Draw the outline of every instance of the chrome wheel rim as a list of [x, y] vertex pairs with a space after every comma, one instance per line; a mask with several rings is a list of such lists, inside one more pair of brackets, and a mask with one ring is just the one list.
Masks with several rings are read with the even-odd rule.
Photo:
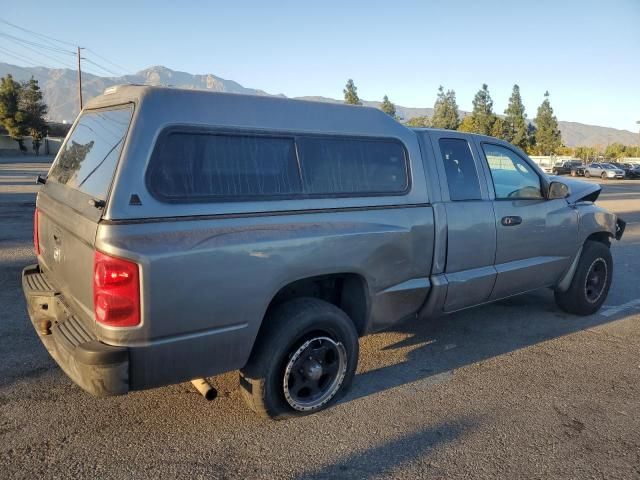
[[308, 411], [320, 408], [332, 399], [341, 387], [347, 370], [347, 353], [343, 344], [325, 336], [317, 336], [306, 341], [296, 349], [287, 362], [284, 373], [283, 388], [285, 399], [292, 408], [299, 411]]
[[601, 298], [608, 280], [608, 268], [605, 260], [601, 258], [597, 258], [592, 263], [588, 271], [585, 281], [584, 289], [585, 297], [589, 303], [595, 303]]

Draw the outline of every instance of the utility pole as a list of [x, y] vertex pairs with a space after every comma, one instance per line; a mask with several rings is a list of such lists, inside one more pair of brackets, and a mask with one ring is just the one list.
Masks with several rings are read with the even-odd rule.
[[81, 64], [81, 57], [80, 52], [82, 48], [78, 46], [77, 49], [77, 54], [78, 76], [78, 90], [79, 102], [80, 110], [82, 110], [83, 106], [82, 89], [82, 85]]

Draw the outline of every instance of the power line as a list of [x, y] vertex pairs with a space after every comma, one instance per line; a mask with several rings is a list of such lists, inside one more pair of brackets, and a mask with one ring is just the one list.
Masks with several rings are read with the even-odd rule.
[[35, 67], [42, 66], [41, 63], [43, 62], [37, 62], [29, 59], [23, 55], [19, 55], [11, 52], [2, 47], [0, 47], [0, 52], [4, 52], [4, 54], [14, 58], [20, 61], [31, 65]]
[[[48, 59], [53, 60], [58, 63], [64, 65], [68, 68], [75, 68], [69, 63], [67, 63], [66, 59], [62, 59], [53, 55], [53, 53], [48, 53], [46, 54], [41, 51], [29, 46], [30, 45], [22, 44], [20, 42], [9, 39], [18, 45], [22, 48], [26, 49], [33, 52], [38, 55]], [[0, 36], [2, 36], [2, 33], [0, 33]]]
[[33, 41], [18, 37], [4, 32], [0, 32], [0, 36], [4, 37], [8, 39], [17, 43], [21, 43], [26, 45], [30, 45], [35, 47], [42, 48], [58, 53], [62, 53], [70, 55], [75, 55], [72, 51], [57, 47], [43, 44], [38, 42], [33, 42]]
[[39, 33], [14, 24], [0, 17], [0, 22], [4, 23], [12, 27], [42, 38], [48, 40], [57, 42], [68, 45], [68, 46], [75, 47], [75, 44]]
[[[5, 32], [0, 32], [0, 35], [15, 42], [19, 42], [23, 44], [46, 49], [58, 53], [76, 56], [76, 53], [65, 48], [54, 45], [37, 42], [14, 36]], [[116, 76], [125, 76], [126, 72], [131, 70], [116, 63], [101, 55], [93, 50], [88, 48], [85, 50], [92, 52], [93, 55], [99, 58], [103, 61], [119, 69], [119, 72], [114, 71], [113, 68], [108, 68], [97, 62], [84, 58], [86, 60], [102, 70]], [[49, 42], [52, 41], [76, 47], [73, 43], [62, 40], [39, 33], [17, 25], [0, 18], [0, 22], [4, 23], [12, 27], [42, 38]]]
[[33, 66], [42, 66], [46, 68], [52, 69], [59, 68], [54, 64], [48, 63], [48, 57], [46, 62], [41, 59], [34, 58], [27, 55], [25, 55], [21, 52], [12, 51], [7, 49], [3, 47], [3, 50], [14, 57], [16, 57], [19, 59], [25, 59], [36, 64]]
[[123, 66], [111, 61], [103, 56], [94, 51], [93, 49], [87, 48], [87, 51], [90, 52], [97, 57], [111, 65], [119, 69], [119, 71], [123, 72], [123, 74], [127, 74], [127, 72], [132, 73], [133, 73], [132, 69]]
[[117, 77], [122, 76], [120, 73], [117, 73], [93, 61], [85, 56], [86, 57], [82, 57], [86, 62], [90, 63], [99, 68]]

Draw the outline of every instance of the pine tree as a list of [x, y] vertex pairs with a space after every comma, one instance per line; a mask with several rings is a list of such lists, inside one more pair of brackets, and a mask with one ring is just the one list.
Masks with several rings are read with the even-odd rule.
[[491, 135], [496, 116], [493, 112], [493, 102], [489, 93], [487, 84], [483, 84], [482, 89], [478, 91], [473, 100], [473, 109], [471, 115], [473, 123], [474, 132], [486, 135]]
[[354, 83], [352, 79], [348, 79], [344, 91], [343, 89], [344, 97], [344, 101], [346, 104], [357, 105], [362, 105], [362, 103], [358, 96], [357, 92], [357, 88]]
[[504, 124], [504, 138], [514, 145], [519, 147], [524, 150], [528, 148], [530, 142], [528, 132], [528, 128], [526, 120], [525, 108], [521, 96], [518, 84], [514, 85], [507, 109], [504, 111], [505, 115]]
[[453, 130], [457, 130], [460, 124], [458, 108], [455, 95], [455, 91], [449, 89], [445, 94], [443, 86], [439, 86], [438, 93], [436, 101], [434, 105], [434, 113], [431, 121], [431, 125], [436, 128], [440, 128]]
[[395, 104], [390, 101], [387, 95], [385, 95], [382, 102], [381, 107], [380, 107], [382, 111], [390, 116], [395, 119], [397, 118], [396, 115], [396, 109]]
[[491, 136], [502, 139], [506, 139], [506, 125], [504, 120], [498, 117], [496, 117], [491, 130]]
[[39, 156], [39, 150], [43, 139], [47, 133], [47, 125], [44, 117], [49, 109], [43, 101], [43, 95], [37, 80], [32, 77], [30, 80], [22, 85], [21, 107], [25, 115], [25, 121], [28, 133], [32, 138], [32, 146], [35, 153]]
[[22, 85], [14, 80], [11, 74], [6, 74], [8, 75], [0, 80], [0, 122], [12, 139], [18, 142], [19, 147], [21, 151], [25, 151], [24, 142], [23, 138], [27, 133], [26, 116], [21, 107], [21, 95]]
[[557, 119], [553, 114], [553, 110], [550, 104], [549, 97], [549, 92], [547, 91], [543, 102], [537, 110], [537, 115], [535, 119], [536, 128], [535, 139], [535, 151], [540, 155], [553, 155], [562, 144], [561, 133], [558, 128], [558, 123]]

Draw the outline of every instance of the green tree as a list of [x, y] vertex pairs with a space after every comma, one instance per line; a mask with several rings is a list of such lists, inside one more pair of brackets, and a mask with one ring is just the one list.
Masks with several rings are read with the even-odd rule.
[[44, 117], [49, 109], [43, 101], [43, 95], [37, 81], [33, 77], [22, 85], [21, 107], [25, 115], [25, 121], [28, 133], [32, 138], [32, 146], [35, 153], [39, 156], [39, 151], [42, 141], [47, 133], [47, 124]]
[[476, 94], [473, 101], [473, 109], [471, 115], [473, 123], [473, 131], [485, 135], [491, 135], [497, 116], [493, 112], [493, 102], [489, 93], [487, 84], [483, 84], [481, 89]]
[[409, 120], [404, 124], [407, 126], [417, 128], [423, 128], [430, 127], [431, 125], [429, 117], [425, 116], [418, 116], [420, 117], [415, 117]]
[[524, 150], [528, 148], [530, 141], [528, 133], [525, 110], [520, 93], [519, 87], [516, 83], [513, 87], [512, 93], [506, 110], [504, 111], [505, 115], [504, 124], [504, 139]]
[[536, 140], [535, 138], [537, 130], [533, 123], [529, 123], [527, 126], [527, 131], [528, 145], [525, 151], [529, 154], [535, 154]]
[[396, 109], [395, 104], [390, 101], [387, 95], [385, 95], [383, 99], [383, 101], [380, 108], [385, 113], [392, 117], [392, 118], [396, 119]]
[[460, 123], [459, 127], [458, 128], [459, 131], [468, 132], [475, 132], [475, 128], [473, 119], [471, 115], [466, 115]]
[[549, 99], [549, 92], [547, 91], [543, 102], [538, 109], [535, 121], [537, 130], [535, 136], [535, 140], [536, 144], [535, 149], [539, 155], [553, 155], [562, 144], [561, 133], [558, 128], [558, 123], [557, 119], [554, 115]]
[[616, 159], [626, 156], [627, 147], [626, 147], [620, 143], [614, 143], [607, 146], [603, 155], [607, 158]]
[[434, 113], [431, 121], [431, 125], [436, 128], [448, 129], [453, 130], [457, 130], [460, 124], [459, 113], [454, 90], [448, 90], [445, 94], [443, 86], [439, 86], [438, 93], [434, 106]]
[[346, 104], [357, 105], [363, 105], [357, 93], [357, 88], [354, 83], [352, 79], [348, 79], [344, 91], [343, 89], [344, 97], [344, 101]]
[[504, 120], [496, 116], [491, 131], [491, 136], [502, 139], [506, 139], [506, 125]]
[[24, 143], [24, 137], [27, 133], [26, 115], [21, 106], [21, 95], [22, 85], [14, 80], [11, 74], [6, 74], [8, 75], [0, 80], [0, 122], [12, 139], [18, 142], [19, 147], [21, 151], [25, 151]]

